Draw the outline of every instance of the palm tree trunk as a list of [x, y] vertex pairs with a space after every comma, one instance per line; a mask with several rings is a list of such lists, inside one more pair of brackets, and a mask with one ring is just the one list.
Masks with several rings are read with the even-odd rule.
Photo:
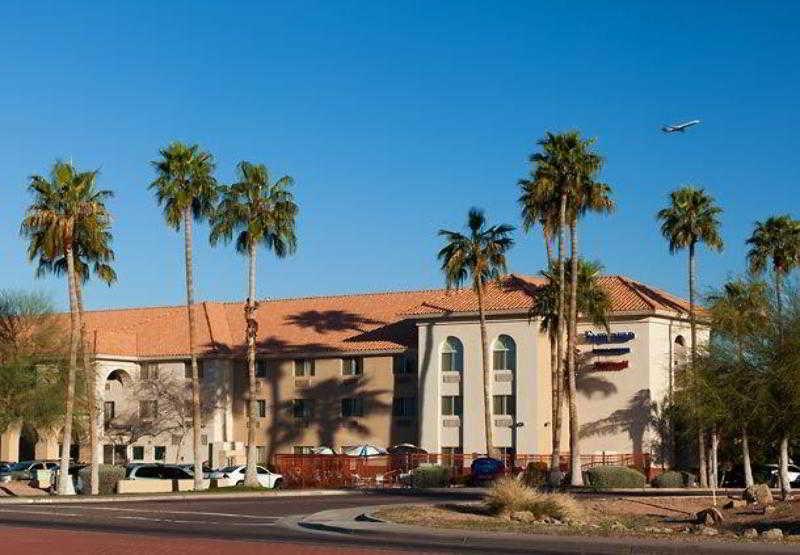
[[[560, 197], [559, 228], [557, 251], [557, 260], [559, 275], [559, 289], [557, 313], [557, 330], [556, 343], [557, 361], [556, 368], [559, 391], [563, 384], [563, 376], [562, 367], [564, 360], [564, 322], [565, 288], [564, 250], [566, 226], [566, 210], [567, 196], [563, 192]], [[560, 451], [554, 451], [551, 455], [551, 478], [560, 475]], [[553, 424], [553, 434], [559, 438], [553, 441], [555, 449], [557, 442], [560, 449], [561, 420], [560, 413], [562, 409], [560, 401], [556, 409], [560, 417]]]
[[567, 359], [569, 411], [571, 485], [576, 486], [583, 485], [582, 477], [579, 438], [579, 425], [577, 411], [576, 376], [576, 361], [575, 356], [577, 328], [577, 286], [578, 264], [578, 241], [576, 221], [572, 220], [570, 224], [571, 258], [571, 270], [568, 323], [567, 354]]
[[93, 363], [87, 338], [82, 295], [82, 287], [80, 280], [76, 280], [77, 305], [81, 324], [80, 333], [81, 348], [84, 370], [86, 378], [87, 403], [90, 461], [90, 482], [89, 487], [91, 495], [97, 495], [99, 491], [98, 428], [97, 419], [98, 415], [96, 381], [96, 370]]
[[718, 475], [718, 454], [719, 438], [716, 425], [712, 427], [711, 436], [711, 442], [709, 462], [709, 486], [715, 489], [718, 487], [717, 479]]
[[[695, 310], [696, 275], [695, 264], [695, 242], [689, 244], [689, 261], [688, 265], [689, 277], [689, 311], [691, 343], [691, 353], [692, 375], [696, 375], [697, 341]], [[702, 424], [698, 419], [698, 470], [700, 487], [708, 487], [707, 470], [705, 447], [705, 439]]]
[[779, 478], [782, 498], [785, 502], [791, 500], [791, 491], [790, 478], [788, 470], [789, 458], [789, 439], [788, 435], [783, 435], [780, 442], [779, 463], [780, 461]]
[[70, 319], [70, 338], [69, 361], [65, 402], [65, 417], [62, 440], [62, 449], [59, 468], [58, 495], [66, 495], [70, 492], [69, 485], [70, 477], [68, 473], [70, 458], [75, 391], [76, 373], [81, 323], [77, 300], [77, 286], [75, 264], [71, 243], [66, 252], [69, 293]]
[[484, 394], [485, 437], [486, 443], [486, 454], [490, 457], [494, 457], [492, 414], [492, 376], [488, 365], [487, 346], [487, 338], [485, 316], [483, 308], [483, 287], [481, 283], [478, 283], [477, 290], [479, 312], [481, 343]]
[[248, 376], [249, 392], [248, 409], [247, 464], [245, 476], [245, 485], [249, 487], [258, 487], [259, 485], [256, 468], [256, 429], [257, 409], [255, 376], [256, 364], [256, 339], [257, 328], [255, 324], [256, 296], [256, 246], [253, 241], [249, 246], [249, 270], [247, 307], [245, 307], [247, 327], [248, 357]]
[[551, 426], [552, 438], [551, 474], [558, 472], [559, 477], [558, 484], [554, 483], [550, 484], [555, 486], [560, 484], [560, 460], [561, 444], [562, 408], [563, 404], [562, 383], [558, 366], [558, 360], [556, 330], [549, 332], [552, 391], [552, 422]]
[[745, 486], [748, 487], [754, 485], [750, 456], [748, 432], [746, 427], [742, 427], [742, 451], [745, 482]]
[[195, 328], [192, 250], [192, 217], [190, 208], [186, 208], [183, 215], [184, 223], [184, 234], [185, 266], [189, 348], [191, 367], [192, 418], [193, 436], [194, 473], [194, 490], [200, 490], [203, 484], [201, 433], [201, 419], [198, 362], [195, 350]]

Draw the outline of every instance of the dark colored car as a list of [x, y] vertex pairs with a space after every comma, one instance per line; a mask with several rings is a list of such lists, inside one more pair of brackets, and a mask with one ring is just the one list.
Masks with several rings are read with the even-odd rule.
[[148, 480], [152, 479], [165, 480], [182, 480], [193, 479], [193, 475], [177, 465], [149, 464], [131, 464], [126, 467], [126, 479], [137, 480]]
[[480, 485], [488, 483], [505, 474], [506, 470], [505, 464], [501, 461], [497, 459], [489, 457], [481, 457], [474, 460], [471, 465], [470, 481], [472, 485]]

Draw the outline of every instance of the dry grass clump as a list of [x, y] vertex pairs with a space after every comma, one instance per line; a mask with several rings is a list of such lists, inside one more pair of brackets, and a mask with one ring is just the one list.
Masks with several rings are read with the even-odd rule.
[[566, 522], [578, 521], [582, 515], [582, 509], [578, 502], [570, 495], [555, 493], [543, 493], [528, 487], [519, 481], [509, 477], [498, 479], [483, 500], [491, 513], [499, 515], [520, 511], [529, 511], [538, 519], [545, 517], [550, 517]]

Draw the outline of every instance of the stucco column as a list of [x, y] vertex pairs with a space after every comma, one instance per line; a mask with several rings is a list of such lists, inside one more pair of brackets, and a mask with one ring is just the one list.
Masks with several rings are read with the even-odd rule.
[[16, 424], [8, 427], [0, 436], [0, 460], [10, 462], [18, 462], [19, 456], [19, 441], [21, 429], [21, 424]]
[[36, 459], [54, 460], [59, 458], [59, 436], [58, 431], [48, 430], [41, 431], [37, 431], [39, 435], [39, 440], [35, 446], [35, 455]]

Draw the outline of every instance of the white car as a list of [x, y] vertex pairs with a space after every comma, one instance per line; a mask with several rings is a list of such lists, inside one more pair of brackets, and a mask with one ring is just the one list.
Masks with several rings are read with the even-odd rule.
[[[213, 479], [227, 479], [234, 485], [243, 485], [245, 479], [246, 465], [240, 465], [238, 466], [230, 466], [210, 473], [209, 477]], [[257, 478], [260, 484], [263, 488], [274, 489], [282, 489], [284, 482], [282, 475], [272, 472], [261, 466], [257, 466]]]

